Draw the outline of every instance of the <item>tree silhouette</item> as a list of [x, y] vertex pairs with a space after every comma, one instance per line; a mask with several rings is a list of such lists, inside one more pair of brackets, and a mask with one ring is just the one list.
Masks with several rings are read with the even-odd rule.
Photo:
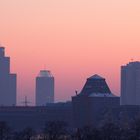
[[100, 134], [99, 130], [96, 129], [98, 128], [84, 127], [82, 130], [82, 136], [83, 134], [82, 139], [85, 140], [92, 140], [92, 139], [96, 140], [100, 140], [100, 136], [99, 132]]
[[67, 133], [67, 129], [65, 128], [67, 128], [67, 124], [65, 122], [61, 121], [51, 121], [53, 122], [48, 122], [45, 124], [44, 133], [44, 140], [62, 140], [60, 139], [64, 140], [63, 139]]
[[31, 128], [25, 128], [23, 131], [19, 132], [15, 132], [14, 135], [13, 140], [31, 140], [32, 137], [36, 134], [34, 130]]
[[120, 129], [117, 125], [112, 122], [108, 122], [106, 123], [101, 127], [100, 132], [102, 140], [119, 140], [120, 134]]
[[10, 133], [10, 129], [6, 122], [2, 121], [0, 121], [0, 140], [9, 140], [11, 135]]
[[[134, 122], [132, 124], [130, 129], [129, 130], [129, 139], [133, 139], [132, 138], [136, 140], [140, 140], [140, 118], [136, 118]], [[130, 134], [131, 134], [131, 135], [130, 136]]]

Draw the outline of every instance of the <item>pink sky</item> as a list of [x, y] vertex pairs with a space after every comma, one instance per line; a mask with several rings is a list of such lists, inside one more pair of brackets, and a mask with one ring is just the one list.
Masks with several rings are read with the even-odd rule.
[[0, 3], [0, 43], [6, 47], [6, 54], [11, 57], [11, 71], [18, 73], [18, 104], [23, 100], [25, 95], [34, 103], [34, 92], [35, 78], [39, 72], [40, 69], [46, 68], [51, 70], [56, 80], [56, 100], [59, 101], [69, 100], [74, 93], [75, 89], [80, 91], [84, 84], [87, 77], [97, 73], [106, 78], [111, 89], [114, 94], [119, 95], [120, 83], [120, 66], [128, 62], [133, 58], [135, 60], [140, 60], [140, 0], [63, 0], [2, 0]]

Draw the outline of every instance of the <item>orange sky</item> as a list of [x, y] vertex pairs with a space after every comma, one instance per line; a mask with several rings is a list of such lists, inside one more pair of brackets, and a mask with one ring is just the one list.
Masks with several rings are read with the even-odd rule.
[[25, 95], [34, 103], [34, 93], [35, 77], [38, 73], [40, 69], [46, 68], [51, 70], [56, 80], [56, 100], [59, 101], [69, 100], [74, 93], [76, 88], [80, 91], [85, 82], [86, 78], [96, 73], [100, 74], [102, 76], [106, 77], [107, 81], [109, 84], [113, 93], [119, 95], [120, 67], [123, 64], [127, 63], [132, 58], [135, 60], [140, 60], [140, 0], [64, 0], [0, 0], [0, 41], [6, 48], [6, 54], [11, 57], [11, 71], [18, 73], [18, 93], [19, 103], [23, 100]]

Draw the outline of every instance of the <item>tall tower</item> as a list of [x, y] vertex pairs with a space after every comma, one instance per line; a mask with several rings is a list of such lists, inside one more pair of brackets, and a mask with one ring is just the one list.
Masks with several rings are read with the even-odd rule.
[[121, 105], [140, 105], [140, 62], [136, 61], [137, 62], [130, 62], [130, 63], [126, 65], [121, 67]]
[[53, 103], [54, 101], [54, 78], [51, 73], [50, 71], [46, 70], [41, 70], [39, 74], [36, 79], [36, 106], [43, 106], [47, 104], [48, 103]]
[[10, 71], [10, 57], [5, 57], [5, 48], [1, 46], [0, 47], [0, 106], [11, 106], [16, 105], [16, 74], [11, 74]]

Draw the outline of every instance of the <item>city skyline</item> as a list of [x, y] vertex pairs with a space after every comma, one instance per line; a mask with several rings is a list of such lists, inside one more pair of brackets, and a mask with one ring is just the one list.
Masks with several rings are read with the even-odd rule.
[[[52, 75], [50, 70], [42, 69], [44, 70], [40, 70], [40, 72], [37, 77], [35, 77], [36, 81], [35, 94], [35, 106], [43, 106], [48, 103], [60, 102], [55, 99], [55, 95], [54, 93], [55, 91], [54, 76]], [[135, 103], [136, 97], [132, 94], [137, 90], [135, 89], [139, 89], [136, 85], [139, 84], [139, 80], [138, 78], [140, 77], [135, 77], [136, 75], [139, 76], [139, 67], [140, 61], [133, 61], [133, 59], [131, 59], [131, 63], [130, 61], [126, 66], [120, 66], [121, 72], [120, 78], [121, 82], [120, 81], [121, 87], [121, 94], [122, 100], [126, 100], [129, 99], [130, 101]], [[1, 66], [1, 78], [5, 78], [1, 80], [1, 85], [3, 85], [1, 88], [3, 92], [4, 92], [6, 88], [3, 88], [10, 85], [3, 83], [3, 81], [7, 81], [7, 77], [9, 80], [10, 68], [11, 64], [10, 63], [10, 57], [6, 57], [5, 54], [5, 48], [2, 46], [0, 46]], [[16, 78], [16, 74], [11, 74], [12, 77], [10, 78], [14, 78], [13, 80], [11, 79], [13, 83], [11, 86], [12, 86], [12, 92], [13, 92], [15, 96], [11, 95], [11, 97], [7, 95], [6, 96], [5, 101], [3, 100], [5, 102], [5, 105], [7, 105], [10, 103], [8, 100], [14, 98], [15, 100], [16, 101], [12, 104], [10, 105], [20, 105], [24, 103], [26, 104], [30, 103], [31, 106], [34, 105], [33, 102], [28, 101], [27, 94], [25, 97], [25, 101], [23, 101], [21, 102], [17, 97], [19, 93], [16, 93], [17, 89], [17, 83], [18, 83], [15, 78]], [[101, 86], [101, 85], [98, 87], [98, 83], [96, 84], [93, 82], [90, 81], [99, 80], [106, 80], [97, 74], [94, 75], [87, 79], [89, 86], [85, 85], [86, 87], [84, 90], [87, 90], [86, 95], [91, 90], [96, 90], [96, 88], [99, 90], [103, 90], [103, 89], [108, 91], [108, 94], [111, 94], [112, 90], [108, 89], [104, 86]], [[75, 94], [82, 94], [83, 90], [84, 89], [81, 89], [79, 93], [77, 90], [75, 90]], [[126, 73], [126, 67], [128, 67], [129, 66], [131, 68], [127, 74]], [[97, 86], [95, 89], [90, 89], [93, 86], [91, 85], [95, 85]], [[138, 83], [135, 85], [135, 84], [131, 85], [132, 83], [136, 83], [136, 80]], [[132, 97], [131, 98], [129, 97], [130, 95], [128, 94], [131, 94]], [[8, 90], [8, 95], [11, 91]], [[139, 93], [139, 90], [134, 94]], [[129, 90], [127, 92], [123, 92], [127, 90]], [[113, 93], [112, 95], [117, 95]], [[134, 97], [133, 101], [132, 98], [133, 96]], [[118, 96], [119, 98], [119, 95], [115, 96], [117, 97]], [[125, 80], [128, 78], [129, 80]], [[87, 88], [88, 86], [89, 88], [88, 90]], [[132, 92], [129, 93], [129, 91], [130, 91]], [[125, 67], [125, 72], [124, 70]], [[8, 73], [8, 78], [7, 76]], [[99, 88], [102, 87], [101, 89]], [[4, 104], [0, 104], [3, 105], [4, 105]], [[133, 75], [133, 79], [132, 77]], [[127, 82], [127, 86], [126, 84]]]
[[0, 41], [2, 45], [6, 47], [6, 54], [11, 57], [11, 71], [18, 73], [18, 98], [21, 102], [27, 94], [28, 99], [34, 102], [35, 96], [35, 77], [40, 69], [44, 69], [44, 67], [51, 70], [56, 78], [56, 101], [70, 100], [71, 96], [75, 94], [75, 90], [80, 91], [87, 77], [95, 73], [98, 73], [107, 79], [107, 81], [110, 86], [112, 92], [118, 96], [120, 93], [120, 66], [132, 60], [140, 60], [139, 51], [140, 53], [140, 41], [139, 43], [140, 29], [139, 25], [140, 23], [139, 16], [140, 8], [139, 10], [140, 2], [137, 0], [132, 1], [128, 0], [120, 0], [113, 2], [111, 0], [103, 1], [105, 0], [93, 1], [89, 0], [88, 2], [84, 0], [78, 1], [71, 0], [65, 1], [60, 0], [59, 2], [55, 1], [49, 1], [43, 0], [40, 3], [38, 0], [24, 1], [20, 1], [16, 0], [10, 1], [5, 0], [0, 2], [0, 14], [1, 18], [0, 35]]

